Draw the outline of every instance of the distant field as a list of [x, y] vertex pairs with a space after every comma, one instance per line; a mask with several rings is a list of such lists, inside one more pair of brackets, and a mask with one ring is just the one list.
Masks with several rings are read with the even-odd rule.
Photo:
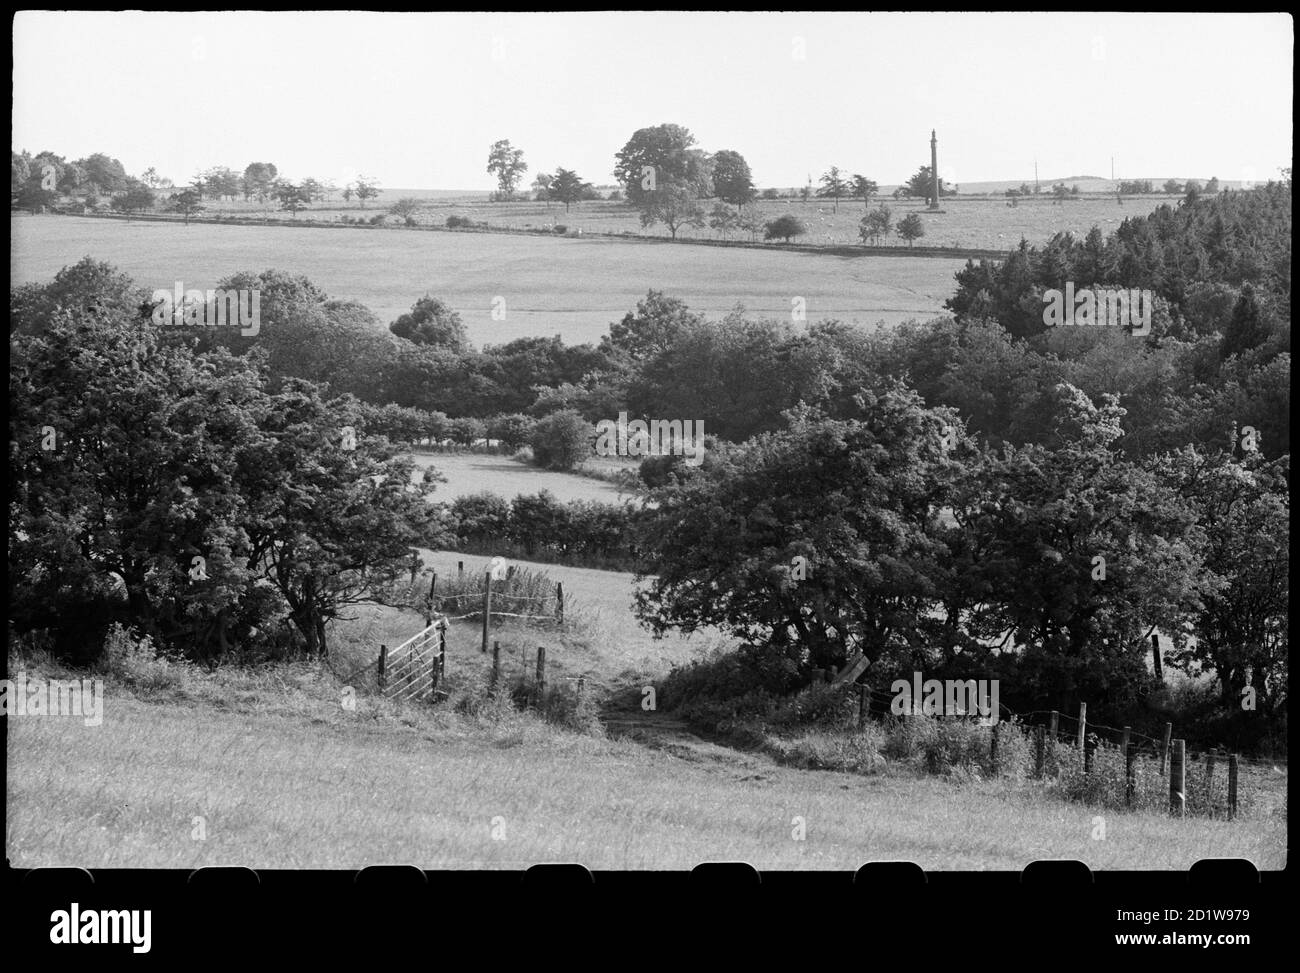
[[[936, 316], [954, 289], [953, 276], [965, 263], [954, 259], [890, 257], [837, 257], [799, 252], [669, 246], [629, 241], [477, 234], [160, 223], [49, 216], [12, 216], [11, 277], [12, 282], [43, 281], [86, 255], [115, 264], [146, 287], [171, 287], [175, 279], [203, 289], [236, 271], [275, 269], [308, 276], [333, 297], [360, 300], [388, 324], [427, 292], [443, 298], [460, 312], [473, 343], [500, 344], [523, 336], [559, 334], [568, 343], [595, 342], [652, 287], [681, 298], [694, 308], [717, 318], [742, 302], [753, 314], [786, 317], [796, 296], [805, 299], [808, 321], [832, 317], [871, 326]], [[506, 320], [492, 321], [491, 308], [496, 297], [505, 299]]]
[[420, 468], [433, 467], [447, 477], [447, 482], [437, 485], [434, 496], [438, 500], [450, 502], [464, 495], [486, 491], [496, 493], [509, 500], [520, 494], [534, 494], [546, 488], [562, 502], [573, 500], [617, 502], [622, 496], [614, 485], [608, 482], [578, 475], [544, 470], [518, 463], [505, 456], [471, 454], [415, 453], [413, 457]]
[[[1121, 207], [1112, 196], [1082, 196], [1055, 206], [1048, 198], [1025, 200], [1013, 208], [1001, 197], [946, 199], [941, 213], [929, 213], [923, 200], [873, 200], [873, 206], [884, 202], [898, 219], [914, 211], [921, 215], [926, 232], [916, 245], [1009, 250], [1018, 245], [1022, 236], [1032, 244], [1041, 244], [1062, 230], [1084, 235], [1096, 224], [1105, 234], [1114, 230], [1127, 217], [1147, 214], [1163, 202], [1177, 203], [1177, 198], [1126, 198]], [[627, 205], [598, 201], [575, 204], [567, 214], [561, 206], [529, 202], [506, 203], [430, 200], [417, 220], [442, 224], [448, 215], [462, 215], [497, 226], [524, 228], [559, 224], [586, 232], [619, 233], [667, 237], [669, 232], [660, 226], [642, 230], [637, 212]], [[831, 201], [763, 200], [758, 205], [766, 220], [790, 213], [804, 221], [809, 231], [798, 242], [837, 245], [860, 243], [859, 223], [867, 210], [861, 201], [841, 200], [837, 209]], [[721, 239], [717, 232], [706, 227], [681, 229], [679, 238]], [[906, 248], [907, 244], [895, 236], [881, 243]], [[731, 232], [727, 238], [750, 240], [750, 235]]]
[[[1086, 192], [1091, 183], [1084, 183], [1081, 194], [1056, 206], [1048, 195], [1023, 200], [1012, 208], [1000, 192], [982, 196], [962, 196], [945, 199], [940, 214], [928, 213], [924, 200], [894, 200], [886, 196], [871, 203], [888, 205], [897, 219], [914, 211], [921, 214], [927, 234], [916, 245], [1007, 250], [1015, 246], [1023, 235], [1031, 244], [1041, 244], [1061, 230], [1084, 235], [1095, 224], [1105, 233], [1114, 229], [1127, 217], [1146, 214], [1163, 204], [1176, 205], [1181, 197], [1158, 195], [1125, 198], [1121, 207], [1113, 195]], [[414, 197], [424, 203], [414, 218], [421, 224], [445, 225], [446, 217], [457, 214], [495, 227], [542, 228], [559, 224], [588, 233], [626, 233], [640, 236], [669, 237], [668, 231], [661, 226], [642, 229], [637, 211], [625, 204], [601, 200], [573, 204], [567, 213], [562, 205], [528, 201], [490, 203], [484, 194], [433, 194], [394, 189], [362, 210], [354, 203], [323, 203], [301, 213], [299, 218], [333, 221], [345, 216], [371, 218], [401, 197]], [[866, 210], [861, 200], [842, 199], [836, 207], [831, 200], [814, 199], [805, 204], [797, 199], [757, 201], [765, 220], [791, 212], [806, 222], [809, 232], [799, 242], [838, 245], [860, 243], [859, 223]], [[208, 203], [211, 213], [247, 214], [292, 221], [290, 214], [251, 203]], [[712, 228], [683, 228], [678, 238], [721, 239]], [[895, 235], [881, 243], [905, 248], [907, 244]], [[727, 238], [751, 240], [750, 234], [732, 231]], [[706, 213], [714, 205], [706, 201]]]

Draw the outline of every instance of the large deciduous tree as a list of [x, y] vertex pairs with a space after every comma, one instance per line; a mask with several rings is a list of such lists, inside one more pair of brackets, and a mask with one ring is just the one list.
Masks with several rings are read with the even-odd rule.
[[749, 165], [741, 154], [733, 150], [720, 150], [712, 156], [712, 178], [714, 191], [720, 199], [738, 209], [753, 200], [757, 195]]
[[439, 298], [426, 294], [413, 305], [411, 311], [400, 316], [390, 324], [389, 329], [394, 335], [417, 344], [437, 346], [456, 352], [467, 351], [470, 347], [466, 331], [458, 313]]
[[705, 225], [705, 215], [696, 193], [685, 186], [675, 184], [666, 186], [661, 184], [656, 189], [643, 197], [640, 221], [643, 228], [662, 223], [669, 229], [671, 237], [674, 241], [680, 229], [688, 226], [699, 227]]
[[697, 142], [686, 127], [674, 124], [662, 124], [637, 130], [616, 156], [617, 162], [614, 172], [622, 186], [629, 202], [644, 212], [661, 191], [679, 191], [695, 198], [711, 195], [710, 160], [704, 152], [693, 147]]
[[523, 151], [512, 146], [508, 138], [494, 142], [490, 149], [486, 171], [496, 177], [500, 194], [503, 199], [512, 199], [521, 178], [528, 169], [528, 165], [523, 160]]
[[[857, 649], [873, 663], [926, 642], [925, 606], [930, 602], [943, 549], [939, 537], [939, 514], [952, 465], [941, 443], [945, 417], [925, 408], [915, 393], [898, 386], [863, 391], [859, 417], [834, 421], [802, 410], [792, 413], [788, 427], [753, 439], [727, 457], [656, 490], [639, 540], [657, 577], [637, 595], [637, 614], [656, 632], [719, 626], [739, 637], [780, 647], [801, 668], [839, 666]], [[803, 559], [801, 572], [791, 570], [796, 558]]]
[[[291, 621], [308, 650], [324, 652], [325, 623], [351, 604], [370, 599], [410, 564], [412, 546], [435, 538], [426, 487], [414, 484], [412, 463], [393, 459], [393, 449], [365, 435], [366, 416], [351, 398], [327, 400], [318, 386], [288, 378], [271, 392], [261, 356], [236, 355], [222, 346], [199, 350], [200, 337], [186, 329], [159, 328], [150, 321], [151, 305], [124, 295], [115, 278], [86, 267], [79, 280], [101, 279], [108, 287], [99, 297], [56, 281], [60, 294], [23, 294], [16, 309], [34, 318], [14, 329], [10, 390], [10, 597], [19, 630], [52, 629], [61, 648], [84, 657], [98, 646], [109, 621], [122, 621], [195, 658], [211, 658], [266, 637], [278, 619]], [[305, 302], [296, 311], [321, 309]]]

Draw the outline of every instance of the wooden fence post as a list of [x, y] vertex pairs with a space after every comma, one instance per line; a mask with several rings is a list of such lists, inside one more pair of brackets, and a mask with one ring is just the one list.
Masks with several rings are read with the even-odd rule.
[[481, 652], [485, 654], [488, 650], [491, 604], [491, 570], [484, 573], [484, 592], [482, 612], [482, 631]]
[[1212, 813], [1213, 809], [1213, 789], [1212, 785], [1217, 753], [1217, 750], [1211, 749], [1205, 753], [1205, 772], [1204, 776], [1205, 782], [1206, 806], [1208, 810]]
[[439, 680], [445, 678], [445, 669], [447, 638], [447, 630], [448, 626], [445, 619], [440, 623], [439, 630], [439, 645], [438, 670]]
[[499, 641], [494, 641], [493, 648], [493, 658], [490, 683], [490, 688], [494, 693], [497, 688], [500, 676], [500, 646]]
[[1160, 646], [1159, 634], [1153, 632], [1151, 637], [1152, 641], [1152, 649], [1153, 669], [1156, 680], [1163, 683], [1163, 677], [1162, 656]]
[[857, 725], [859, 730], [864, 729], [867, 722], [869, 707], [869, 699], [870, 699], [868, 687], [864, 684], [858, 684], [858, 691], [859, 697], [858, 704], [858, 718]]
[[382, 692], [385, 688], [387, 660], [387, 646], [381, 643], [377, 672], [377, 681], [379, 690]]
[[995, 723], [991, 728], [990, 758], [992, 774], [996, 776], [999, 770], [998, 745], [998, 731], [999, 725]]
[[458, 569], [458, 580], [463, 582], [464, 568], [464, 561], [457, 561]]
[[577, 700], [579, 705], [581, 705], [583, 699], [585, 687], [585, 676], [579, 676], [577, 683]]
[[441, 660], [439, 655], [435, 653], [430, 653], [431, 675], [430, 697], [435, 697], [441, 675]]
[[1126, 726], [1125, 731], [1124, 758], [1125, 762], [1125, 779], [1126, 783], [1125, 794], [1126, 806], [1132, 806], [1135, 789], [1135, 765], [1136, 749], [1128, 745], [1128, 730]]
[[437, 574], [435, 570], [432, 574], [431, 581], [426, 603], [426, 627], [432, 623], [432, 616], [436, 585], [437, 581]]
[[1160, 773], [1162, 777], [1166, 771], [1166, 765], [1169, 755], [1172, 738], [1172, 723], [1166, 723], [1163, 744], [1161, 749], [1160, 764]]
[[1045, 748], [1046, 729], [1041, 726], [1035, 727], [1035, 776], [1042, 779], [1044, 772]]
[[556, 620], [561, 626], [564, 622], [564, 595], [562, 582], [556, 582]]
[[1095, 738], [1087, 738], [1084, 742], [1083, 753], [1084, 751], [1084, 771], [1085, 775], [1092, 773], [1094, 753], [1096, 746], [1096, 742]]
[[1235, 753], [1228, 756], [1228, 793], [1229, 819], [1234, 818], [1237, 810], [1238, 794], [1238, 757]]
[[1171, 741], [1169, 787], [1170, 813], [1180, 817], [1184, 816], [1185, 806], [1185, 741], [1179, 739]]
[[1059, 711], [1053, 710], [1050, 714], [1050, 737], [1054, 747], [1059, 738]]
[[1079, 706], [1079, 711], [1077, 737], [1077, 747], [1084, 750], [1086, 738], [1087, 710], [1086, 702], [1081, 702]]
[[536, 675], [536, 690], [537, 702], [539, 706], [543, 703], [546, 684], [545, 673], [545, 661], [546, 651], [544, 646], [539, 646], [537, 652]]

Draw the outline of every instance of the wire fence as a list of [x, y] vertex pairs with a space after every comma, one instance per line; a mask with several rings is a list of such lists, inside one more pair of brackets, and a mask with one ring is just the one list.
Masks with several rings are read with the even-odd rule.
[[[1015, 711], [999, 702], [997, 717], [977, 707], [949, 711], [944, 707], [912, 700], [899, 714], [899, 694], [858, 684], [860, 729], [873, 708], [904, 716], [922, 715], [969, 723], [976, 716], [988, 721], [988, 760], [997, 773], [1000, 749], [1004, 760], [1026, 759], [1035, 778], [1056, 777], [1076, 796], [1116, 802], [1106, 789], [1121, 790], [1123, 807], [1150, 806], [1166, 780], [1169, 812], [1181, 816], [1188, 810], [1210, 816], [1236, 817], [1242, 797], [1240, 768], [1250, 768], [1263, 773], [1286, 773], [1285, 761], [1249, 758], [1217, 748], [1198, 752], [1188, 751], [1184, 740], [1174, 737], [1174, 725], [1166, 722], [1163, 740], [1127, 727], [1115, 727], [1087, 720], [1085, 702], [1076, 717], [1057, 710]], [[1191, 763], [1199, 765], [1199, 774], [1188, 774]], [[1013, 732], [1020, 738], [1018, 747], [1009, 735]], [[1219, 766], [1227, 772], [1215, 778]]]

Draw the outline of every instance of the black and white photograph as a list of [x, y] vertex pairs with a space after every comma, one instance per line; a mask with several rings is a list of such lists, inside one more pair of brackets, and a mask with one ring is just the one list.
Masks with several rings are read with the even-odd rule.
[[[7, 667], [0, 691], [6, 735], [6, 855], [10, 868], [334, 870], [400, 865], [432, 872], [523, 872], [542, 864], [641, 874], [736, 862], [764, 872], [847, 873], [884, 861], [940, 872], [1017, 872], [1043, 860], [1177, 875], [1208, 859], [1241, 859], [1264, 874], [1287, 867], [1293, 20], [1281, 13], [26, 11], [12, 19]], [[37, 938], [150, 950], [148, 915], [117, 920], [68, 900]], [[1137, 900], [1114, 933], [1157, 934]], [[1225, 944], [1245, 931], [1228, 918], [1192, 932]]]

